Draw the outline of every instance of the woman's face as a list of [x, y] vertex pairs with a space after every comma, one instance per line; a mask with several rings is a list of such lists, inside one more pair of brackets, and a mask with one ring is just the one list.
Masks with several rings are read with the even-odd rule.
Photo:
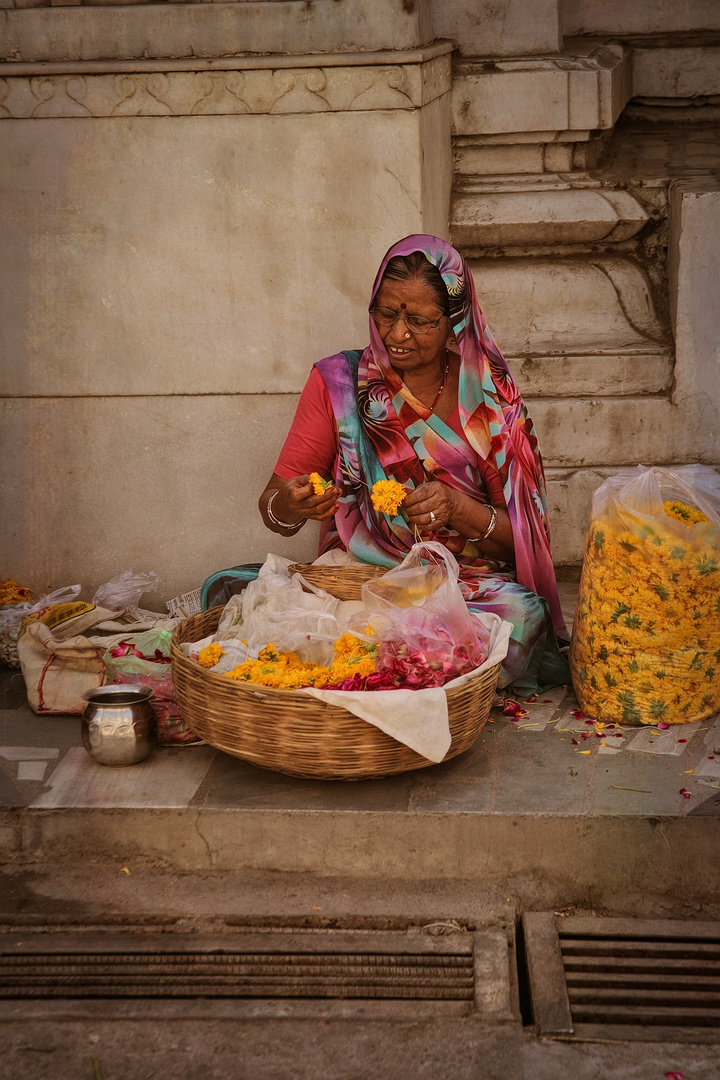
[[445, 364], [446, 345], [451, 332], [449, 320], [443, 313], [431, 288], [417, 279], [404, 282], [387, 279], [382, 282], [375, 297], [374, 306], [388, 309], [401, 316], [417, 315], [432, 322], [441, 320], [435, 328], [423, 335], [413, 333], [401, 319], [392, 326], [377, 326], [378, 332], [386, 348], [391, 365], [401, 377], [419, 372], [424, 369], [442, 371]]

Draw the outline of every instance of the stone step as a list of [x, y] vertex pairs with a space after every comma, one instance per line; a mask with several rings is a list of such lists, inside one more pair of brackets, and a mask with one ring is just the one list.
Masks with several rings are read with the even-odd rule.
[[524, 190], [496, 190], [488, 190], [486, 185], [465, 185], [461, 187], [457, 185], [453, 197], [451, 227], [453, 242], [461, 248], [501, 248], [533, 245], [590, 244], [623, 241], [631, 238], [647, 224], [649, 214], [628, 191], [601, 188], [562, 187], [554, 190], [537, 186]]

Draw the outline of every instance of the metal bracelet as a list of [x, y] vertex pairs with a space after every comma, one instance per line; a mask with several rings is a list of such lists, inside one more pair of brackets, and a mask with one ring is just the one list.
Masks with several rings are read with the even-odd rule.
[[306, 519], [302, 518], [299, 522], [293, 523], [287, 523], [280, 520], [273, 514], [272, 507], [273, 501], [280, 489], [276, 489], [269, 498], [266, 509], [267, 516], [273, 524], [285, 530], [298, 531], [305, 523]]
[[484, 533], [476, 537], [468, 537], [466, 541], [475, 543], [485, 541], [492, 533], [495, 528], [498, 516], [497, 509], [492, 505], [489, 506], [491, 514], [490, 522]]

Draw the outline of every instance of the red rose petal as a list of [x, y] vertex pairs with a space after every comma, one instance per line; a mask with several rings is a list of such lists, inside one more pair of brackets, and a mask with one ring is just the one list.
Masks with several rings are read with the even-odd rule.
[[666, 1079], [667, 1080], [684, 1080], [684, 1077], [682, 1073], [675, 1071], [669, 1071], [664, 1074]]
[[684, 737], [686, 738], [680, 738], [676, 740], [679, 743], [686, 743], [689, 741], [688, 738]]
[[687, 799], [691, 797], [693, 795], [692, 794], [689, 790], [685, 788], [680, 788], [679, 792], [683, 797]]

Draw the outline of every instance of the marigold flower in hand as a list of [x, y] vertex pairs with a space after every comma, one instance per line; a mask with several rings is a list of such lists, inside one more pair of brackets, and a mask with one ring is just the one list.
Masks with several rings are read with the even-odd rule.
[[333, 486], [331, 482], [323, 479], [318, 472], [313, 472], [308, 476], [313, 486], [314, 492], [317, 495], [323, 495], [327, 489]]
[[393, 479], [377, 481], [371, 489], [371, 498], [374, 510], [392, 516], [396, 515], [399, 507], [406, 498], [407, 493], [404, 487]]

